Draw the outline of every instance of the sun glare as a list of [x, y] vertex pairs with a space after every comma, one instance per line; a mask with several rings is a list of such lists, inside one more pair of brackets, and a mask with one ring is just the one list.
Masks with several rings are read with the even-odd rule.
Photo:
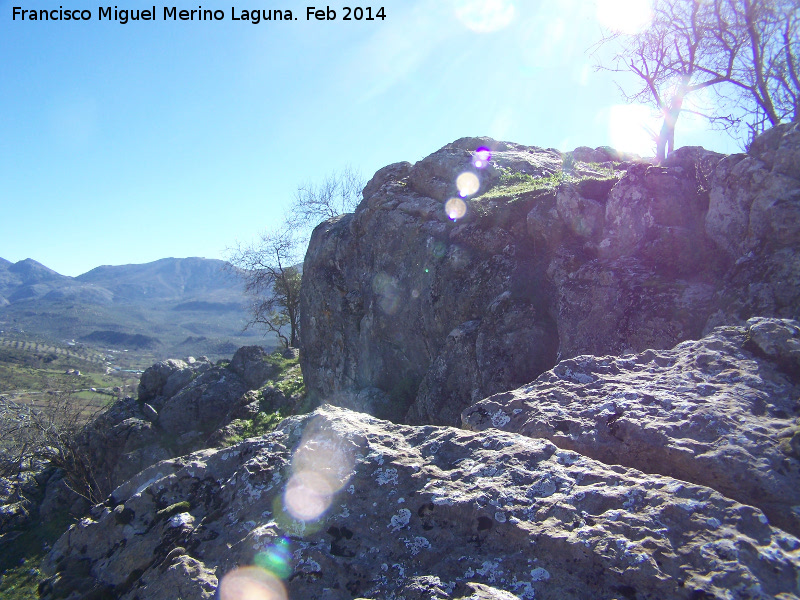
[[290, 514], [297, 519], [304, 521], [310, 521], [318, 519], [330, 506], [334, 490], [324, 473], [313, 471], [305, 471], [293, 474], [287, 485], [284, 497], [285, 507]]
[[516, 10], [514, 0], [454, 0], [456, 17], [468, 28], [479, 33], [491, 33], [504, 28], [511, 24], [515, 16]]
[[652, 110], [648, 107], [641, 105], [615, 105], [610, 108], [608, 115], [609, 136], [612, 147], [619, 150], [638, 154], [645, 157], [654, 155], [655, 144], [653, 138], [653, 132], [657, 130], [658, 120], [654, 118]]
[[597, 0], [597, 18], [601, 25], [614, 31], [627, 34], [635, 34], [648, 27], [652, 19], [653, 14], [650, 0]]
[[301, 443], [293, 454], [292, 465], [293, 474], [287, 484], [283, 497], [285, 510], [295, 519], [305, 522], [314, 521], [322, 517], [329, 507], [334, 496], [348, 480], [353, 464], [353, 458], [345, 443], [337, 432], [324, 426], [323, 421], [312, 421], [306, 428]]

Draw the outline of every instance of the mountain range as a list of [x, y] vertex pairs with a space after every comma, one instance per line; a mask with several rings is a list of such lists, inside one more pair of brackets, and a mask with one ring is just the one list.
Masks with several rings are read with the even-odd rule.
[[242, 332], [247, 318], [245, 296], [240, 282], [221, 259], [189, 258], [165, 258], [150, 263], [115, 266], [100, 266], [76, 277], [65, 276], [30, 258], [13, 263], [0, 257], [0, 328], [6, 336], [24, 335], [56, 340], [76, 340], [90, 345], [145, 350], [157, 355], [183, 355], [187, 354], [226, 355], [241, 344], [271, 344], [256, 331]]

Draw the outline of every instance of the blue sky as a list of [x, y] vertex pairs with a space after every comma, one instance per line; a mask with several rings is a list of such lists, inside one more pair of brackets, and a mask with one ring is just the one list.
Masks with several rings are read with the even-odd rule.
[[[306, 4], [290, 0], [265, 6], [292, 10], [297, 21], [254, 24], [230, 21], [231, 8], [263, 8], [263, 3], [156, 3], [157, 21], [122, 24], [97, 20], [98, 4], [83, 0], [71, 4], [24, 0], [0, 0], [0, 257], [14, 261], [31, 257], [66, 275], [77, 275], [101, 264], [142, 263], [169, 256], [220, 258], [235, 241], [247, 241], [280, 222], [298, 184], [318, 180], [350, 163], [368, 177], [383, 165], [403, 160], [414, 162], [459, 137], [482, 135], [532, 145], [568, 150], [580, 145], [607, 145], [647, 153], [636, 118], [643, 110], [623, 107], [611, 74], [592, 70], [595, 59], [586, 51], [600, 36], [602, 23], [623, 22], [643, 0], [405, 0], [360, 5], [385, 8], [385, 20], [305, 22]], [[724, 153], [739, 150], [733, 140], [690, 119], [678, 123], [677, 146], [701, 144]], [[90, 22], [12, 22], [12, 8], [66, 7], [92, 10]], [[163, 22], [161, 18], [163, 5], [189, 9], [200, 7], [225, 10], [224, 22]], [[146, 8], [153, 3], [135, 2], [118, 8]]]

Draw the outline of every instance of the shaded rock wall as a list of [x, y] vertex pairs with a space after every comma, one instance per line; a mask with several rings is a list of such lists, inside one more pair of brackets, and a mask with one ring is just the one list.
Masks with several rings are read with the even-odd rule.
[[[414, 165], [400, 163], [380, 169], [364, 189], [364, 199], [354, 214], [321, 224], [315, 231], [304, 262], [301, 335], [303, 372], [309, 392], [321, 400], [352, 406], [361, 389], [384, 398], [370, 404], [377, 416], [413, 423], [458, 424], [458, 413], [479, 398], [527, 383], [562, 358], [670, 348], [681, 340], [696, 339], [716, 325], [741, 323], [753, 316], [800, 317], [800, 157], [800, 133], [795, 125], [781, 125], [757, 139], [748, 155], [724, 156], [698, 148], [679, 148], [663, 166], [653, 166], [609, 150], [580, 148], [569, 154], [481, 138], [462, 138]], [[445, 214], [444, 202], [458, 194], [455, 182], [461, 172], [473, 172], [480, 178], [480, 189], [467, 202], [466, 215], [454, 222]], [[482, 145], [492, 148], [492, 160], [483, 169], [474, 166], [475, 150]]]

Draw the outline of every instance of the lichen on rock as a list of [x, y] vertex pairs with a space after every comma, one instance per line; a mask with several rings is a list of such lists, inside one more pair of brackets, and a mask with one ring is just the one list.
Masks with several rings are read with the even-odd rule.
[[[707, 598], [795, 596], [800, 540], [770, 525], [759, 509], [732, 501], [709, 488], [664, 476], [602, 463], [576, 453], [567, 461], [554, 443], [493, 429], [478, 433], [443, 427], [404, 427], [336, 407], [324, 407], [309, 416], [287, 418], [275, 432], [228, 449], [207, 450], [152, 466], [124, 485], [60, 539], [47, 559], [46, 598], [67, 597], [75, 590], [103, 590], [122, 600], [153, 595], [166, 579], [184, 594], [184, 599], [207, 598], [215, 582], [236, 568], [253, 563], [270, 564], [267, 557], [282, 547], [289, 569], [283, 583], [287, 597], [312, 599], [387, 598], [486, 598], [559, 599], [612, 598], [627, 590], [634, 598]], [[294, 450], [312, 443], [308, 431], [321, 432], [352, 452], [353, 460], [344, 485], [330, 497], [330, 509], [302, 524], [286, 510], [285, 480], [291, 476]], [[376, 456], [383, 458], [382, 472], [393, 471], [383, 485], [375, 484]], [[160, 509], [182, 510], [189, 501], [189, 510], [166, 520], [153, 519]], [[134, 517], [124, 525], [114, 516], [121, 505]]]
[[[748, 155], [725, 156], [699, 148], [679, 148], [660, 167], [607, 149], [581, 149], [568, 153], [481, 138], [459, 139], [415, 164], [399, 163], [380, 170], [365, 188], [364, 200], [353, 214], [323, 223], [315, 230], [305, 259], [302, 298], [302, 361], [306, 385], [313, 398], [349, 406], [362, 389], [382, 390], [387, 400], [373, 406], [373, 414], [400, 422], [458, 425], [458, 413], [480, 398], [522, 385], [554, 366], [559, 358], [668, 349], [683, 340], [697, 339], [718, 325], [739, 324], [754, 316], [800, 319], [800, 218], [800, 158], [796, 125], [782, 125], [755, 140]], [[479, 179], [478, 191], [462, 200], [467, 212], [453, 221], [444, 207], [448, 198], [460, 196], [455, 182], [461, 173], [473, 172]], [[491, 148], [491, 160], [480, 170], [472, 164], [476, 147]]]

